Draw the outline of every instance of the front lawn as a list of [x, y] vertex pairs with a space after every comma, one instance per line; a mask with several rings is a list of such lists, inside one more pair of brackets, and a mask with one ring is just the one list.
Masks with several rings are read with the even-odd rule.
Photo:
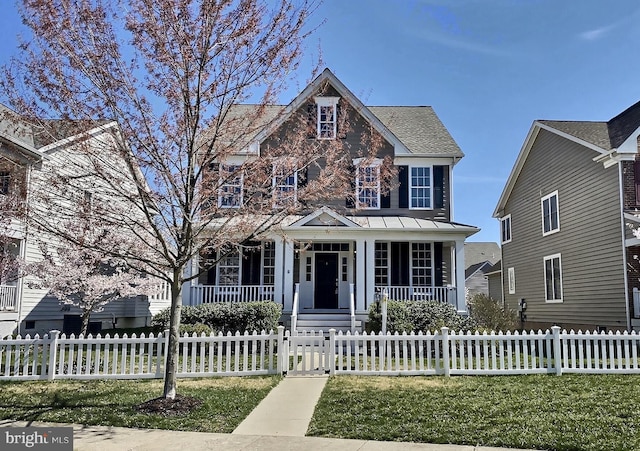
[[200, 399], [203, 403], [187, 415], [171, 417], [137, 412], [136, 406], [162, 394], [163, 381], [159, 380], [133, 381], [122, 380], [96, 381], [15, 382], [0, 382], [0, 419], [5, 419], [114, 426], [228, 433], [232, 432], [280, 380], [279, 376], [262, 377], [239, 377], [178, 380], [178, 394]]
[[307, 435], [371, 440], [404, 441], [563, 450], [638, 450], [640, 446], [640, 376], [614, 375], [564, 375], [560, 377], [543, 375], [539, 376], [475, 377], [377, 377], [339, 376], [330, 379], [317, 406]]

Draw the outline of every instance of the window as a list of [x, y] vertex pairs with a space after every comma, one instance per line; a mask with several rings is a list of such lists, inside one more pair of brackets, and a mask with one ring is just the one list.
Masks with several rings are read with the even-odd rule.
[[375, 160], [373, 164], [367, 166], [360, 164], [356, 159], [355, 163], [356, 167], [356, 207], [359, 209], [380, 209], [380, 160]]
[[515, 294], [516, 290], [515, 285], [515, 270], [513, 267], [509, 267], [511, 268], [508, 268], [508, 293], [511, 294]]
[[561, 254], [556, 254], [544, 258], [545, 291], [545, 296], [546, 302], [562, 302], [562, 279], [561, 258]]
[[412, 243], [412, 285], [415, 287], [427, 287], [432, 286], [432, 262], [431, 243]]
[[11, 178], [10, 172], [6, 171], [2, 171], [1, 173], [0, 171], [0, 194], [4, 195], [8, 195], [10, 190], [10, 186]]
[[292, 165], [281, 163], [275, 163], [273, 167], [273, 204], [274, 208], [280, 208], [292, 206], [295, 204], [296, 200], [297, 178], [297, 172]]
[[389, 284], [388, 277], [388, 263], [389, 259], [388, 244], [387, 242], [375, 242], [375, 266], [374, 270], [375, 286], [386, 286]]
[[219, 272], [219, 279], [218, 284], [221, 285], [230, 286], [239, 285], [240, 279], [240, 256], [237, 251], [233, 251], [222, 257], [218, 264]]
[[559, 225], [558, 198], [558, 192], [556, 191], [546, 196], [541, 199], [542, 209], [543, 236], [559, 231], [560, 226]]
[[511, 215], [506, 215], [506, 216], [500, 219], [501, 231], [501, 239], [502, 245], [511, 241]]
[[410, 178], [410, 209], [432, 209], [431, 200], [432, 186], [431, 169], [430, 167], [411, 167]]
[[242, 195], [243, 177], [239, 166], [231, 165], [220, 165], [220, 180], [219, 197], [218, 202], [220, 207], [225, 208], [237, 208], [241, 206], [242, 202]]
[[337, 132], [337, 104], [339, 100], [339, 97], [315, 97], [315, 100], [317, 108], [317, 139], [335, 139]]
[[275, 284], [275, 247], [273, 242], [269, 241], [264, 243], [263, 250], [263, 284], [271, 286]]

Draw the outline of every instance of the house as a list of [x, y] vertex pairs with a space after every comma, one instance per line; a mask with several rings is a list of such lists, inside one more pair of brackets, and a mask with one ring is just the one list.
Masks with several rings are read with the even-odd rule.
[[499, 303], [500, 305], [504, 305], [504, 299], [502, 287], [502, 280], [501, 261], [499, 261], [485, 270], [484, 274], [487, 280], [488, 290], [488, 296]]
[[633, 234], [629, 224], [638, 224], [634, 213], [640, 204], [640, 163], [638, 159], [638, 138], [640, 134], [640, 102], [607, 121], [564, 121], [538, 120], [533, 123], [514, 165], [494, 212], [500, 224], [502, 247], [502, 284], [506, 304], [513, 309], [523, 308], [524, 328], [544, 328], [557, 324], [568, 329], [606, 329], [627, 330], [640, 328], [640, 308], [634, 304], [633, 293], [638, 289], [640, 242]]
[[[479, 230], [475, 227], [453, 222], [452, 203], [453, 169], [464, 154], [429, 106], [365, 106], [330, 70], [326, 69], [287, 106], [269, 106], [272, 122], [257, 131], [246, 148], [238, 150], [238, 158], [258, 158], [275, 136], [279, 136], [291, 115], [312, 113], [314, 133], [308, 139], [340, 140], [349, 147], [354, 167], [351, 199], [328, 199], [325, 205], [286, 217], [260, 236], [259, 245], [228, 255], [183, 289], [183, 303], [189, 305], [230, 300], [271, 300], [282, 304], [285, 322], [292, 316], [299, 326], [325, 328], [338, 325], [353, 313], [361, 322], [365, 319], [370, 305], [385, 293], [392, 299], [436, 300], [453, 304], [460, 313], [466, 313], [464, 247], [465, 239]], [[388, 194], [380, 189], [380, 170], [375, 161], [359, 166], [359, 158], [364, 152], [361, 136], [369, 126], [383, 138], [379, 158], [389, 157], [398, 172]], [[220, 190], [218, 204], [241, 209], [244, 175], [239, 174]], [[301, 174], [297, 172], [279, 183], [294, 197]], [[348, 114], [353, 128], [345, 137], [336, 128], [342, 114]], [[237, 106], [247, 112], [256, 106]], [[311, 180], [314, 174], [303, 174]]]
[[[80, 324], [80, 310], [72, 306], [62, 305], [44, 289], [30, 288], [31, 276], [18, 277], [11, 269], [16, 257], [28, 264], [43, 259], [37, 240], [43, 237], [32, 228], [26, 228], [26, 218], [22, 213], [31, 204], [30, 200], [46, 178], [40, 176], [50, 169], [54, 163], [63, 163], [73, 158], [77, 162], [81, 157], [76, 144], [79, 138], [75, 135], [72, 127], [59, 127], [61, 135], [54, 137], [37, 135], [31, 126], [23, 122], [18, 115], [0, 105], [0, 205], [1, 212], [0, 221], [0, 237], [5, 249], [0, 261], [0, 338], [12, 333], [29, 334], [46, 333], [53, 329], [69, 332], [78, 332]], [[107, 305], [103, 311], [91, 315], [91, 331], [97, 331], [102, 328], [143, 326], [148, 324], [151, 316], [170, 304], [166, 296], [158, 294], [149, 299], [145, 297], [115, 301]], [[108, 123], [87, 132], [91, 139], [97, 139], [111, 127], [115, 127], [116, 123]]]
[[487, 276], [488, 271], [494, 267], [492, 266], [500, 260], [500, 249], [497, 243], [491, 242], [466, 242], [464, 246], [465, 250], [465, 263], [467, 266], [465, 270], [465, 281], [467, 296], [468, 300], [475, 294], [480, 293], [489, 296], [489, 282]]

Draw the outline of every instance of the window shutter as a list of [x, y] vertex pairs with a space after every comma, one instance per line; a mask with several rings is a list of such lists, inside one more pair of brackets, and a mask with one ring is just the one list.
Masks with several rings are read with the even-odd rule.
[[445, 166], [434, 166], [433, 169], [434, 196], [434, 208], [444, 208], [444, 172]]
[[398, 169], [399, 187], [398, 191], [399, 199], [399, 208], [409, 208], [409, 175], [408, 166], [399, 166]]
[[350, 180], [350, 191], [349, 195], [347, 195], [345, 203], [346, 208], [350, 208], [351, 209], [355, 208], [356, 184], [356, 169], [354, 165], [349, 165], [348, 172]]
[[390, 194], [388, 191], [387, 193], [381, 194], [381, 208], [390, 208]]
[[635, 194], [635, 205], [640, 205], [640, 161], [635, 161], [634, 164], [634, 174]]
[[342, 115], [343, 113], [342, 107], [341, 106], [339, 102], [336, 106], [336, 135], [338, 139], [347, 139], [346, 130], [341, 127], [341, 124], [343, 124], [345, 120]]
[[443, 246], [442, 242], [434, 242], [434, 273], [435, 278], [434, 282], [434, 286], [439, 287], [443, 286]]
[[314, 103], [308, 103], [307, 106], [307, 112], [308, 132], [307, 139], [313, 139], [317, 138], [317, 105]]

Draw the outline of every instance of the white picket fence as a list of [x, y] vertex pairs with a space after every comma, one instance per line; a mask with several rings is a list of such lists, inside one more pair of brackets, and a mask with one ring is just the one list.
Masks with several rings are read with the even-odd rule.
[[[436, 375], [493, 375], [587, 373], [617, 373], [640, 374], [639, 335], [635, 333], [614, 333], [566, 332], [555, 326], [549, 331], [514, 333], [456, 333], [444, 328], [435, 333], [369, 334], [330, 332], [286, 333], [281, 325], [277, 332], [227, 335], [186, 335], [180, 338], [178, 377], [236, 376], [274, 374]], [[0, 380], [57, 379], [135, 379], [163, 377], [166, 361], [167, 335], [66, 337], [54, 330], [50, 335], [0, 340]]]

